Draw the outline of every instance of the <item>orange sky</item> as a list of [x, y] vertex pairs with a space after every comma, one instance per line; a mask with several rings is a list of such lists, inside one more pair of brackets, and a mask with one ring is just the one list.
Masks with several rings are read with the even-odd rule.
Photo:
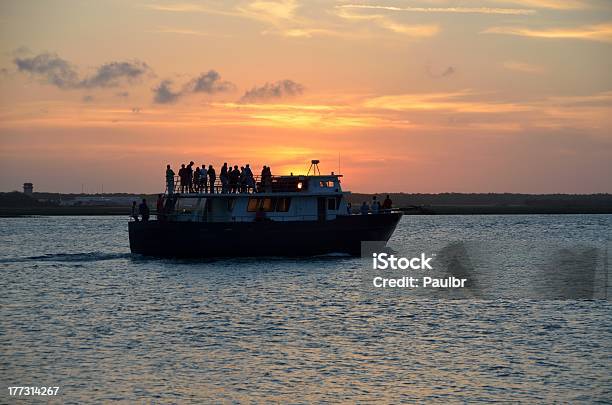
[[156, 192], [163, 189], [163, 168], [192, 160], [199, 164], [270, 164], [275, 174], [307, 171], [310, 159], [320, 158], [322, 172], [338, 171], [338, 155], [346, 187], [354, 191], [586, 193], [612, 191], [612, 3], [604, 0], [485, 0], [251, 1], [108, 1], [101, 2], [79, 1], [35, 2], [3, 1], [0, 10], [0, 191], [20, 189], [23, 182], [32, 181], [37, 191], [87, 192], [122, 192]]

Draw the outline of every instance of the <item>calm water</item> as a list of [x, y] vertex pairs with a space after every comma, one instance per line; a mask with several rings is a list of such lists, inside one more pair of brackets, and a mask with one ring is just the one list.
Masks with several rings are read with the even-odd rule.
[[553, 291], [571, 292], [572, 274], [586, 272], [592, 298], [606, 298], [601, 278], [612, 233], [612, 216], [458, 216], [404, 217], [390, 244], [400, 250], [420, 245], [455, 263], [451, 267], [471, 274], [475, 281], [467, 296], [459, 299], [401, 291], [375, 291], [364, 284], [362, 259], [330, 257], [303, 259], [255, 259], [200, 261], [152, 260], [129, 255], [125, 217], [63, 217], [0, 219], [0, 288], [1, 402], [8, 402], [8, 385], [60, 386], [58, 402], [119, 401], [192, 402], [266, 400], [289, 402], [330, 401], [527, 401], [612, 402], [612, 305], [607, 299], [554, 299]]

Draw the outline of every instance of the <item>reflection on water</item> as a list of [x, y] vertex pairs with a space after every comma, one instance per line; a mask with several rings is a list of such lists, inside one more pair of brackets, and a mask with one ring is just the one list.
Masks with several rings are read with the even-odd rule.
[[[195, 261], [154, 260], [129, 255], [125, 217], [100, 217], [0, 219], [0, 325], [2, 402], [8, 402], [6, 385], [60, 385], [60, 400], [70, 402], [120, 400], [169, 402], [246, 400], [302, 401], [411, 400], [466, 401], [609, 401], [612, 397], [610, 374], [612, 351], [612, 306], [607, 300], [534, 300], [512, 295], [510, 286], [499, 299], [488, 295], [498, 280], [532, 279], [531, 288], [540, 298], [551, 271], [558, 271], [557, 285], [544, 291], [562, 291], [566, 299], [596, 292], [564, 288], [600, 274], [599, 270], [579, 275], [572, 271], [578, 260], [583, 268], [599, 269], [603, 247], [609, 242], [612, 216], [443, 216], [437, 217], [404, 217], [390, 244], [398, 248], [425, 246], [438, 252], [437, 260], [457, 277], [477, 274], [468, 299], [450, 300], [398, 292], [391, 294], [363, 293], [361, 258], [321, 257], [308, 260], [279, 258]], [[502, 252], [497, 246], [514, 246]], [[519, 291], [529, 291], [526, 283]]]

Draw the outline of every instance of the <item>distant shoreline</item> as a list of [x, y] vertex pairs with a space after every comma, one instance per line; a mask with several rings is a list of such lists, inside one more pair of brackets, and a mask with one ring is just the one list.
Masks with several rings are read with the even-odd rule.
[[[590, 206], [582, 207], [536, 206], [522, 206], [456, 205], [429, 205], [425, 206], [398, 207], [406, 215], [532, 215], [537, 214], [542, 215], [565, 214], [612, 214], [612, 207], [594, 207]], [[127, 219], [130, 215], [130, 207], [82, 206], [72, 207], [0, 207], [0, 218], [36, 216], [123, 216]]]
[[[380, 201], [389, 195], [393, 202], [393, 206], [409, 215], [518, 215], [541, 214], [612, 214], [612, 194], [542, 194], [484, 193], [441, 193], [437, 194], [407, 193], [381, 193], [373, 194], [351, 193], [345, 196], [352, 205], [353, 212], [357, 212], [364, 201], [370, 204], [375, 196]], [[157, 195], [117, 194], [99, 194], [91, 195], [83, 194], [35, 193], [28, 195], [18, 192], [0, 193], [0, 217], [46, 216], [97, 215], [130, 215], [132, 202], [146, 198], [152, 211], [156, 205]]]

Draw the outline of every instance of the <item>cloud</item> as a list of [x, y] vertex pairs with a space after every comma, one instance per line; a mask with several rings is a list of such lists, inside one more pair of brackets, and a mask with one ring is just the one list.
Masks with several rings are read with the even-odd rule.
[[304, 88], [302, 85], [291, 80], [283, 80], [272, 83], [267, 83], [259, 87], [254, 87], [250, 90], [246, 91], [239, 101], [242, 103], [249, 103], [264, 102], [268, 100], [284, 98], [285, 97], [291, 97], [303, 94]]
[[504, 102], [489, 102], [478, 100], [472, 100], [467, 98], [472, 98], [475, 94], [467, 90], [448, 93], [428, 93], [402, 94], [382, 96], [366, 99], [363, 105], [367, 108], [397, 111], [447, 111], [459, 113], [509, 113], [527, 111], [533, 108], [530, 106]]
[[47, 53], [43, 53], [32, 57], [15, 57], [14, 62], [19, 72], [28, 73], [33, 76], [37, 76], [41, 78], [43, 82], [50, 84], [62, 89], [74, 88], [78, 82], [78, 74], [72, 65], [64, 59], [60, 58], [57, 54]]
[[493, 14], [516, 15], [528, 15], [535, 14], [536, 10], [526, 9], [500, 8], [480, 7], [398, 7], [378, 5], [347, 4], [345, 5], [336, 6], [339, 8], [373, 10], [396, 11], [431, 13], [452, 13], [475, 14]]
[[185, 91], [196, 93], [203, 93], [212, 94], [230, 91], [235, 89], [235, 85], [228, 81], [221, 80], [220, 74], [214, 70], [209, 70], [207, 73], [203, 73], [199, 76], [189, 81], [185, 87]]
[[345, 9], [339, 8], [337, 14], [338, 17], [350, 20], [372, 21], [380, 27], [393, 32], [419, 38], [433, 36], [439, 33], [440, 29], [437, 24], [412, 24], [408, 25], [399, 23], [392, 20], [383, 15], [377, 14], [356, 14], [349, 12]]
[[154, 102], [160, 104], [168, 104], [176, 102], [180, 98], [191, 93], [198, 93], [213, 94], [231, 91], [235, 89], [235, 85], [231, 82], [222, 80], [220, 74], [214, 70], [210, 70], [206, 73], [202, 73], [198, 76], [190, 80], [183, 86], [181, 91], [173, 91], [171, 88], [172, 84], [172, 80], [163, 80], [157, 87], [153, 89], [154, 95]]
[[561, 28], [539, 29], [534, 29], [523, 27], [490, 27], [480, 33], [488, 33], [512, 35], [528, 37], [554, 39], [576, 39], [596, 41], [607, 42], [612, 42], [612, 23], [608, 23], [574, 28]]
[[99, 66], [93, 75], [82, 80], [78, 85], [78, 87], [92, 88], [93, 87], [114, 87], [118, 86], [121, 80], [124, 79], [129, 82], [131, 82], [141, 77], [146, 73], [150, 71], [150, 69], [146, 63], [138, 61], [134, 61], [132, 62], [112, 62]]
[[523, 62], [510, 60], [503, 63], [503, 67], [509, 70], [525, 73], [535, 73], [533, 74], [543, 73], [545, 69], [543, 67]]
[[99, 87], [115, 87], [120, 85], [121, 81], [131, 82], [147, 73], [150, 69], [146, 63], [137, 61], [131, 62], [112, 62], [104, 64], [98, 67], [93, 75], [80, 80], [77, 70], [72, 64], [53, 53], [43, 53], [33, 56], [15, 57], [14, 62], [19, 72], [26, 73], [40, 78], [43, 83], [50, 84], [62, 89], [92, 88]]
[[181, 93], [172, 91], [171, 86], [173, 81], [167, 80], [163, 80], [157, 87], [153, 89], [154, 95], [154, 102], [158, 104], [170, 104], [176, 102], [181, 95]]
[[436, 35], [439, 31], [439, 27], [436, 25], [409, 25], [401, 24], [385, 18], [378, 18], [374, 21], [380, 26], [384, 28], [393, 32], [407, 35], [413, 37], [430, 37]]
[[510, 3], [525, 7], [530, 7], [546, 9], [564, 10], [583, 9], [588, 8], [588, 5], [582, 0], [492, 0], [498, 3], [503, 3], [507, 4]]

